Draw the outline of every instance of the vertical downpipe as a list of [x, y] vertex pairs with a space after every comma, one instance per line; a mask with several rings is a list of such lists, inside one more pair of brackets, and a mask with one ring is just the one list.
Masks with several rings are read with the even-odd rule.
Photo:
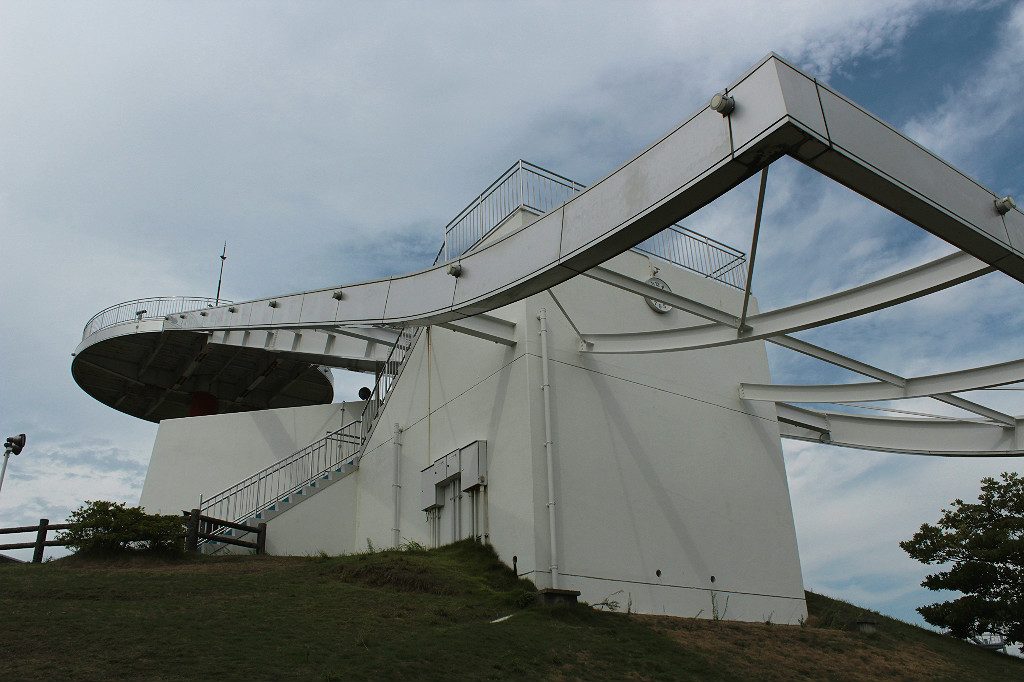
[[555, 491], [553, 477], [553, 444], [551, 432], [550, 388], [549, 375], [549, 366], [547, 336], [548, 335], [546, 309], [541, 308], [538, 315], [540, 327], [542, 370], [542, 384], [544, 419], [545, 449], [547, 476], [549, 529], [550, 539], [550, 562], [551, 586], [554, 590], [559, 588], [555, 512]]
[[394, 500], [393, 546], [397, 549], [400, 544], [400, 504], [401, 482], [401, 438], [402, 430], [397, 422], [394, 425], [393, 444], [394, 462], [394, 480], [393, 484]]

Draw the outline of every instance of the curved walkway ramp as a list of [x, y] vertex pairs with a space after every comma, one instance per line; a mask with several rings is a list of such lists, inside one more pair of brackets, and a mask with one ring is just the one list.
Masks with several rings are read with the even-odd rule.
[[[258, 335], [282, 353], [281, 338], [299, 353], [311, 330], [342, 330], [350, 327], [444, 325], [494, 341], [515, 343], [508, 329], [484, 313], [541, 292], [580, 274], [703, 317], [709, 324], [634, 334], [582, 334], [581, 353], [653, 353], [766, 340], [899, 387], [897, 392], [875, 385], [855, 389], [885, 399], [919, 396], [922, 385], [935, 391], [925, 394], [980, 415], [980, 420], [945, 419], [943, 429], [921, 429], [917, 420], [897, 418], [870, 424], [778, 403], [781, 435], [866, 448], [930, 454], [1020, 454], [1018, 419], [951, 394], [962, 386], [1005, 384], [1001, 378], [955, 377], [945, 380], [910, 380], [793, 338], [790, 333], [880, 310], [998, 270], [1024, 283], [1024, 216], [1011, 202], [999, 197], [834, 91], [771, 54], [703, 108], [618, 170], [520, 229], [493, 238], [448, 262], [408, 275], [190, 311], [166, 317], [164, 331], [203, 332], [222, 340]], [[750, 317], [716, 309], [601, 268], [602, 263], [663, 231], [787, 155], [839, 182], [960, 249], [961, 253], [831, 296]], [[794, 395], [846, 395], [847, 389], [778, 389], [749, 385], [751, 398], [775, 400]], [[949, 422], [963, 429], [957, 439], [944, 435]], [[869, 437], [871, 429], [892, 438]], [[972, 439], [980, 447], [963, 449]]]

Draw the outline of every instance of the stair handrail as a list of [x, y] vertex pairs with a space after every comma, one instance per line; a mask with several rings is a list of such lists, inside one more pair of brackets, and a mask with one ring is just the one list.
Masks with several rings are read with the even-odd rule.
[[[405, 328], [395, 341], [377, 377], [371, 396], [365, 403], [359, 418], [351, 421], [335, 431], [255, 473], [201, 502], [200, 509], [209, 515], [238, 520], [250, 518], [303, 489], [311, 483], [347, 461], [357, 462], [372, 432], [373, 423], [386, 401], [423, 328]], [[337, 456], [330, 457], [330, 442], [336, 442]], [[286, 481], [279, 477], [274, 481], [270, 480], [274, 475], [287, 470]]]
[[403, 370], [422, 332], [422, 327], [407, 327], [402, 330], [383, 365], [382, 370], [378, 375], [370, 397], [366, 400], [360, 416], [362, 427], [360, 457], [373, 432], [378, 416], [386, 404], [392, 389]]
[[[350, 421], [340, 428], [305, 446], [291, 455], [269, 465], [201, 502], [200, 509], [207, 515], [236, 520], [247, 518], [265, 509], [319, 477], [357, 455], [362, 444], [360, 436], [362, 432], [361, 418]], [[288, 474], [271, 481], [271, 477], [286, 470]]]

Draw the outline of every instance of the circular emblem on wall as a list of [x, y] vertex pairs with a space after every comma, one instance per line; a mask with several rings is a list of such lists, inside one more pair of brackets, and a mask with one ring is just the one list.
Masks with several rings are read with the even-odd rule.
[[[650, 307], [657, 313], [667, 313], [671, 311], [672, 307], [664, 303], [645, 297], [645, 300]], [[652, 277], [645, 282], [647, 284], [665, 291], [671, 292], [671, 290], [666, 282], [659, 278], [655, 277]]]

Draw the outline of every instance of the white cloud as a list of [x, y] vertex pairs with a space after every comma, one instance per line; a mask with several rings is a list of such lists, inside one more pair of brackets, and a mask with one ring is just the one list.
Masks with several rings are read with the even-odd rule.
[[[1020, 77], [1024, 66], [1024, 6], [1018, 3], [1013, 7], [1004, 23], [998, 27], [997, 41], [987, 59], [962, 82], [951, 85], [943, 102], [933, 111], [925, 112], [909, 121], [903, 130], [913, 139], [943, 157], [965, 165], [967, 170], [986, 169], [988, 158], [1006, 152], [1005, 141], [1024, 113], [1024, 80]], [[1020, 190], [1022, 186], [1018, 178], [1007, 178], [1002, 181], [1014, 183], [995, 188], [1002, 191]]]

